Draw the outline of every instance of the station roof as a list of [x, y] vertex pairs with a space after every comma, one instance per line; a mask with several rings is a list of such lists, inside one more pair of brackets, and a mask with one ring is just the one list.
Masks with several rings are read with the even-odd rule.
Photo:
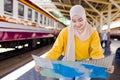
[[113, 3], [113, 1], [116, 5], [120, 5], [120, 0], [52, 0], [52, 1], [62, 14], [69, 19], [70, 19], [69, 12], [70, 9], [73, 5], [80, 4], [85, 8], [87, 14], [87, 18], [88, 16], [89, 20], [93, 20], [92, 19], [91, 17], [100, 19], [98, 18], [100, 18], [100, 13], [103, 12], [104, 16], [107, 17], [108, 13], [107, 15], [108, 11], [108, 8], [109, 4], [112, 4], [111, 10], [112, 8], [111, 12], [112, 14], [113, 15], [120, 10], [120, 7], [118, 10], [118, 6], [117, 8]]
[[[80, 4], [85, 8], [87, 16], [88, 22], [93, 22], [93, 18], [94, 19], [98, 21], [100, 20], [100, 14], [103, 13], [104, 18], [106, 18], [107, 20], [108, 12], [109, 8], [108, 10], [109, 5], [111, 5], [111, 13], [112, 19], [113, 17], [115, 18], [114, 19], [111, 20], [113, 21], [119, 18], [120, 18], [120, 0], [40, 0], [38, 1], [42, 1], [38, 3], [42, 5], [40, 6], [43, 6], [45, 9], [46, 10], [52, 13], [56, 12], [57, 9], [64, 17], [65, 17], [69, 20], [70, 19], [69, 12], [70, 9], [73, 5]], [[59, 17], [61, 17], [59, 13], [58, 16]], [[117, 17], [115, 17], [114, 16], [115, 16]]]

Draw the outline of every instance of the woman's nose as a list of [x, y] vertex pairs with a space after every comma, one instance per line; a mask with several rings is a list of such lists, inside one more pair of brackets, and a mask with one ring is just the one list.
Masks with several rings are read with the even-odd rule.
[[76, 26], [80, 26], [80, 22], [79, 24], [77, 21]]

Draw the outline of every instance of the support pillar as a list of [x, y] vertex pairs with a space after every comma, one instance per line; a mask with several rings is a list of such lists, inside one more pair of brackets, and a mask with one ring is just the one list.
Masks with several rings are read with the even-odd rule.
[[111, 4], [109, 4], [108, 7], [108, 19], [107, 26], [108, 24], [107, 35], [107, 41], [105, 50], [104, 55], [107, 56], [111, 54], [110, 43], [110, 29], [111, 17]]
[[99, 30], [100, 40], [102, 40], [102, 34], [103, 22], [103, 12], [101, 12], [100, 15], [100, 26]]

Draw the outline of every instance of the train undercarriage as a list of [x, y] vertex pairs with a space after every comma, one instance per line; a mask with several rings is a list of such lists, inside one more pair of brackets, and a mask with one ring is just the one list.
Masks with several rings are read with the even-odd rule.
[[31, 39], [23, 40], [9, 41], [5, 42], [7, 41], [3, 42], [0, 42], [0, 48], [1, 50], [4, 49], [12, 49], [4, 52], [2, 52], [0, 51], [0, 60], [3, 60], [11, 57], [14, 56], [25, 53], [25, 52], [29, 51], [42, 47], [46, 45], [49, 45], [54, 43], [55, 39], [54, 37], [51, 37], [47, 38], [41, 38]]

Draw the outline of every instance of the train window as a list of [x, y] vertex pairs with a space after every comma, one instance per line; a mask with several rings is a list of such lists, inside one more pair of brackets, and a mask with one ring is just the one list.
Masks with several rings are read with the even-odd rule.
[[48, 23], [49, 19], [47, 16], [47, 18], [46, 25], [49, 26], [49, 21]]
[[19, 3], [18, 6], [18, 13], [19, 17], [24, 17], [24, 5], [23, 5]]
[[49, 27], [49, 21], [50, 19], [48, 17], [48, 23], [47, 23]]
[[44, 16], [44, 25], [46, 25], [46, 16]]
[[42, 24], [43, 17], [41, 13], [40, 16], [40, 24]]
[[52, 19], [50, 22], [50, 26], [52, 27]]
[[5, 12], [3, 13], [10, 15], [12, 15], [13, 11], [13, 0], [4, 0], [4, 10]]
[[54, 28], [54, 20], [52, 25], [53, 25]]
[[49, 26], [51, 26], [51, 19], [49, 19]]
[[51, 28], [52, 26], [52, 19], [50, 22]]
[[35, 12], [35, 22], [39, 21], [38, 20], [38, 12]]
[[31, 22], [32, 18], [32, 9], [28, 8], [28, 20], [30, 20]]
[[47, 23], [47, 26], [49, 26], [49, 18], [47, 18], [47, 22], [46, 20]]
[[54, 27], [54, 21], [52, 21], [52, 27]]

